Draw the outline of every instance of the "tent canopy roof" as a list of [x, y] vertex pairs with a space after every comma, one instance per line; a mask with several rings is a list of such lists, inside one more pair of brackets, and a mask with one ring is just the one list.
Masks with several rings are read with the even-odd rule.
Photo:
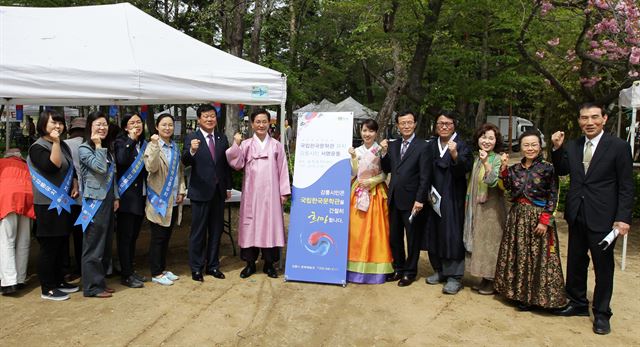
[[378, 113], [363, 105], [350, 96], [337, 104], [335, 104], [324, 98], [319, 104], [311, 103], [304, 106], [292, 112], [295, 114], [306, 112], [354, 112], [354, 119], [373, 119]]
[[257, 65], [214, 48], [164, 24], [128, 3], [80, 7], [54, 8], [0, 7], [0, 97], [14, 104], [76, 105], [87, 104], [111, 104], [128, 105], [151, 104], [192, 104], [215, 100], [224, 103], [258, 105], [283, 104], [286, 98], [286, 76], [277, 71]]

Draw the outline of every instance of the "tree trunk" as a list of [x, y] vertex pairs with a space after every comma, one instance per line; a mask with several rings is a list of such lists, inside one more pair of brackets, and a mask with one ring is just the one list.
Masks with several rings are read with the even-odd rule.
[[[487, 15], [484, 24], [482, 40], [482, 58], [480, 68], [481, 68], [480, 75], [482, 81], [486, 84], [488, 77], [488, 60], [487, 58], [489, 53], [488, 49], [489, 29], [489, 20]], [[475, 118], [475, 124], [476, 128], [483, 124], [486, 120], [486, 99], [484, 95], [479, 99], [478, 107]]]
[[259, 63], [260, 43], [260, 37], [262, 25], [263, 11], [263, 0], [255, 0], [254, 14], [253, 27], [251, 38], [250, 60], [257, 64]]
[[372, 89], [372, 84], [371, 75], [369, 71], [366, 67], [364, 61], [362, 61], [362, 65], [363, 69], [365, 86], [366, 98], [366, 100], [368, 104], [372, 104], [374, 101], [374, 97]]
[[378, 122], [382, 129], [381, 134], [386, 134], [386, 129], [390, 123], [391, 117], [395, 109], [399, 99], [407, 83], [407, 73], [405, 64], [402, 60], [402, 50], [400, 41], [393, 35], [395, 30], [395, 16], [398, 10], [399, 4], [399, 0], [393, 0], [391, 6], [391, 11], [384, 15], [384, 32], [391, 35], [390, 39], [392, 50], [392, 59], [394, 63], [394, 79], [387, 90], [382, 106], [378, 114]]

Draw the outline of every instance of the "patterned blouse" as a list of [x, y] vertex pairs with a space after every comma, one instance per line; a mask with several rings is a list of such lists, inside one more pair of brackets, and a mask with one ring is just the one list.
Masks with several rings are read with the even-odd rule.
[[524, 200], [529, 202], [534, 205], [543, 207], [544, 211], [540, 219], [541, 223], [548, 225], [550, 217], [555, 210], [558, 196], [557, 185], [557, 179], [554, 173], [553, 165], [543, 160], [542, 156], [538, 156], [528, 169], [524, 167], [525, 159], [524, 157], [520, 164], [516, 164], [501, 172], [501, 177], [503, 181], [505, 189], [510, 191], [511, 201], [515, 202]]

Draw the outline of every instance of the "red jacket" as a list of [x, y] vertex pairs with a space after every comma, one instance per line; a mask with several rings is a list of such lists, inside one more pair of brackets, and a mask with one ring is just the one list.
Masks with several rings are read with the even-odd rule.
[[0, 219], [6, 218], [4, 217], [12, 212], [17, 214], [26, 216], [35, 220], [35, 215], [33, 203], [33, 195], [31, 177], [26, 163], [23, 159], [14, 157], [0, 159]]

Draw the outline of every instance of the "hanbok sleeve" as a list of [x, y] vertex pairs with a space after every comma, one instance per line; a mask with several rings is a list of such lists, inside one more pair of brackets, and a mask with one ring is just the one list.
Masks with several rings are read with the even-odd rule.
[[230, 167], [236, 170], [242, 170], [245, 164], [244, 143], [241, 143], [241, 146], [238, 146], [234, 140], [231, 145], [225, 152], [226, 157], [228, 163]]
[[501, 161], [497, 154], [496, 153], [491, 164], [491, 170], [486, 172], [485, 171], [485, 175], [483, 179], [484, 183], [493, 188], [497, 186], [499, 181], [499, 176], [500, 172]]
[[283, 196], [290, 195], [291, 193], [290, 181], [289, 178], [288, 163], [285, 152], [282, 144], [278, 143], [276, 147], [277, 154], [276, 157], [276, 163], [279, 173], [279, 181], [280, 195]]

